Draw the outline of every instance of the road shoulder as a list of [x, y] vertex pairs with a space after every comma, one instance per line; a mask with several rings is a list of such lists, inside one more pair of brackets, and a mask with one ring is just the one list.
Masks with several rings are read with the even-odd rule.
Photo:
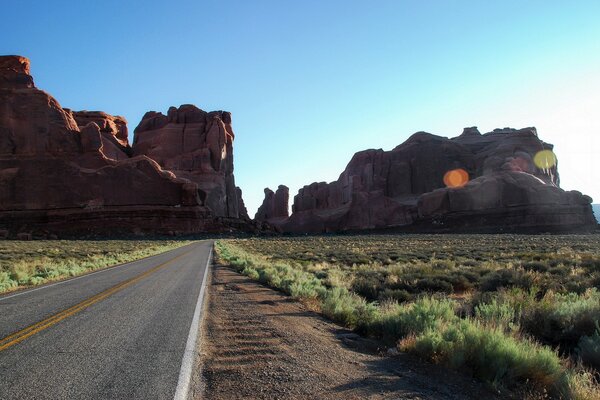
[[457, 373], [421, 361], [407, 354], [401, 354], [391, 357], [380, 355], [371, 341], [359, 337], [309, 310], [303, 305], [278, 292], [257, 283], [225, 266], [215, 264], [210, 274], [198, 359], [194, 374], [190, 398], [215, 400], [237, 398], [273, 399], [318, 399], [487, 399], [498, 398], [483, 385]]

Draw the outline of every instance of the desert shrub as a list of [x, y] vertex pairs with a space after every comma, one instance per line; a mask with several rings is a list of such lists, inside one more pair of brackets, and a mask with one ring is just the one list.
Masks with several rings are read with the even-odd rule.
[[549, 387], [556, 386], [554, 390], [565, 392], [563, 378], [565, 372], [556, 353], [525, 339], [518, 340], [498, 329], [488, 327], [477, 321], [463, 319], [439, 326], [435, 329], [429, 329], [415, 336], [413, 340], [401, 343], [403, 349], [417, 354], [423, 357], [449, 366], [455, 369], [462, 369], [466, 367], [471, 370], [474, 376], [484, 381], [489, 382], [496, 386], [508, 386], [514, 382], [530, 380], [538, 384]]
[[402, 289], [385, 289], [379, 293], [378, 298], [379, 301], [384, 301], [391, 300], [395, 301], [399, 303], [407, 302], [413, 299], [415, 295], [413, 295], [406, 290]]
[[578, 400], [595, 400], [600, 399], [600, 389], [597, 382], [597, 378], [595, 373], [581, 368], [577, 368], [567, 372], [567, 383], [561, 393], [559, 398]]
[[596, 329], [593, 335], [589, 336], [582, 336], [579, 341], [577, 347], [577, 353], [583, 362], [599, 370], [600, 370], [600, 329], [596, 323]]
[[468, 291], [474, 288], [474, 283], [478, 280], [474, 273], [464, 272], [462, 273], [457, 273], [453, 274], [449, 277], [449, 281], [452, 287], [452, 292], [460, 293]]
[[596, 325], [600, 318], [600, 293], [595, 289], [590, 289], [582, 294], [571, 293], [563, 294], [549, 292], [538, 302], [530, 304], [528, 308], [523, 310], [522, 325], [526, 331], [546, 343], [554, 345], [562, 345], [568, 348], [574, 348], [582, 336], [590, 336], [594, 333]]
[[30, 276], [28, 283], [32, 285], [38, 285], [43, 283], [47, 281], [48, 280], [43, 277], [37, 276], [32, 276], [31, 278]]
[[401, 317], [402, 330], [405, 335], [413, 333], [422, 332], [428, 329], [435, 329], [442, 323], [456, 319], [454, 311], [456, 307], [456, 302], [449, 299], [439, 299], [432, 297], [424, 297], [405, 307], [405, 311]]
[[523, 267], [526, 271], [545, 272], [547, 271], [549, 267], [544, 263], [537, 261], [532, 261], [524, 264]]
[[303, 299], [316, 298], [322, 293], [324, 289], [319, 280], [315, 278], [305, 274], [292, 281], [289, 285], [289, 294], [293, 297], [299, 299]]
[[31, 276], [35, 273], [34, 269], [30, 263], [22, 260], [12, 264], [9, 270], [11, 275], [11, 279], [15, 281], [20, 285], [24, 285], [28, 284]]
[[0, 292], [2, 292], [13, 288], [18, 286], [18, 282], [12, 278], [10, 273], [6, 271], [0, 271]]
[[245, 267], [241, 272], [251, 278], [251, 279], [258, 280], [260, 275], [259, 274], [257, 270], [251, 267]]
[[453, 293], [453, 285], [447, 280], [443, 278], [435, 277], [426, 277], [418, 280], [415, 286], [421, 292], [430, 292]]
[[351, 281], [343, 271], [338, 267], [333, 267], [327, 271], [327, 275], [322, 281], [323, 285], [330, 288], [333, 287], [340, 287], [349, 288], [351, 285]]
[[496, 291], [501, 288], [506, 288], [515, 287], [525, 289], [531, 288], [534, 284], [533, 276], [523, 270], [509, 269], [502, 269], [490, 273], [486, 275], [481, 284], [480, 289], [483, 291]]
[[379, 278], [379, 277], [371, 275], [372, 276], [366, 276], [362, 275], [355, 278], [352, 284], [351, 289], [352, 291], [368, 300], [372, 301], [378, 299], [379, 293], [383, 288], [383, 284]]
[[518, 321], [520, 317], [520, 310], [510, 303], [500, 301], [495, 298], [488, 303], [480, 303], [475, 308], [475, 318], [481, 321], [487, 326], [502, 329], [506, 331], [516, 331], [518, 328]]
[[460, 262], [461, 265], [467, 267], [476, 267], [480, 265], [480, 261], [479, 263], [477, 260], [467, 259], [469, 260], [464, 260]]
[[592, 258], [587, 258], [581, 261], [580, 266], [591, 271], [596, 271], [600, 269], [600, 257], [596, 258], [596, 257]]
[[327, 317], [348, 327], [355, 328], [363, 328], [369, 326], [376, 317], [376, 307], [372, 304], [367, 302], [362, 298], [344, 288], [335, 287], [326, 291], [322, 296], [322, 303], [321, 307], [322, 311]]
[[451, 270], [456, 266], [456, 262], [446, 259], [431, 259], [430, 263], [433, 269]]
[[440, 325], [458, 318], [454, 312], [456, 305], [454, 301], [447, 299], [437, 299], [433, 297], [423, 297], [412, 303], [406, 304], [401, 304], [389, 302], [383, 307], [381, 307], [377, 320], [373, 321], [368, 333], [370, 333], [388, 340], [398, 340], [408, 335], [420, 333], [428, 329], [437, 329]]

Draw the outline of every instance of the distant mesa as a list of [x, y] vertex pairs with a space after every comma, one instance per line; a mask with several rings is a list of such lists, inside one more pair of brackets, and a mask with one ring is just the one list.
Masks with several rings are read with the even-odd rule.
[[68, 234], [90, 234], [147, 233], [180, 234], [203, 232], [255, 231], [256, 227], [249, 219], [233, 174], [233, 133], [230, 114], [223, 111], [205, 112], [192, 105], [170, 108], [167, 115], [155, 112], [148, 112], [135, 131], [134, 145], [128, 144], [127, 120], [99, 111], [74, 111], [64, 108], [51, 96], [35, 87], [27, 58], [18, 56], [0, 56], [0, 154], [0, 229], [15, 237], [20, 232], [30, 232], [40, 237], [53, 233]]
[[[460, 136], [450, 139], [424, 132], [416, 132], [407, 141], [390, 151], [367, 150], [356, 153], [338, 179], [332, 183], [316, 182], [301, 188], [294, 199], [292, 216], [285, 219], [270, 220], [284, 232], [307, 233], [382, 230], [454, 232], [530, 232], [589, 230], [595, 227], [590, 198], [576, 191], [565, 191], [559, 188], [559, 175], [552, 145], [540, 140], [535, 128], [514, 129], [505, 128], [482, 134], [474, 127], [468, 127]], [[544, 159], [543, 163], [536, 163], [536, 159]]]
[[148, 111], [134, 130], [133, 144], [129, 144], [127, 120], [101, 111], [73, 111], [62, 107], [52, 96], [36, 88], [27, 58], [19, 56], [0, 56], [0, 228], [0, 237], [38, 237], [99, 234], [186, 234], [204, 232], [254, 232], [275, 230], [291, 233], [343, 232], [364, 230], [455, 231], [562, 231], [595, 229], [596, 225], [589, 197], [578, 192], [560, 190], [557, 163], [551, 145], [539, 139], [535, 128], [513, 129], [504, 127], [482, 135], [476, 127], [465, 128], [460, 136], [451, 139], [419, 131], [391, 151], [369, 149], [356, 153], [336, 182], [313, 182], [301, 188], [293, 199], [292, 214], [288, 215], [289, 189], [281, 184], [275, 192], [265, 188], [265, 198], [254, 219], [250, 220], [239, 188], [235, 185], [233, 151], [234, 134], [231, 114], [224, 111], [207, 112], [188, 104], [170, 108], [166, 113]]

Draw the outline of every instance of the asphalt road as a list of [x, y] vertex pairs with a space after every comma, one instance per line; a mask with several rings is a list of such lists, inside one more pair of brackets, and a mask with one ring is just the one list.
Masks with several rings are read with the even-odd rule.
[[201, 307], [197, 307], [212, 245], [212, 241], [202, 241], [152, 257], [52, 285], [0, 297], [0, 399], [173, 399], [184, 374], [181, 367], [187, 363], [183, 353], [189, 353], [192, 322], [197, 322]]

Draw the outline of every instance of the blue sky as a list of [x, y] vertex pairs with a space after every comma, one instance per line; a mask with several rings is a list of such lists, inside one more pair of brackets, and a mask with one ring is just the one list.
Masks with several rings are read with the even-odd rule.
[[56, 97], [63, 107], [103, 111], [127, 117], [131, 133], [146, 110], [166, 111], [169, 106], [191, 103], [203, 109], [232, 111], [235, 133], [235, 177], [252, 216], [263, 198], [263, 188], [287, 184], [292, 196], [306, 183], [335, 180], [355, 152], [368, 148], [391, 149], [419, 130], [452, 137], [461, 133], [463, 127], [477, 125], [483, 133], [498, 127], [536, 126], [542, 139], [555, 145], [563, 189], [578, 189], [600, 202], [599, 146], [600, 140], [600, 2], [596, 1], [332, 1], [90, 1], [2, 1], [4, 14], [0, 32], [0, 54], [18, 54], [30, 57], [36, 85]]

